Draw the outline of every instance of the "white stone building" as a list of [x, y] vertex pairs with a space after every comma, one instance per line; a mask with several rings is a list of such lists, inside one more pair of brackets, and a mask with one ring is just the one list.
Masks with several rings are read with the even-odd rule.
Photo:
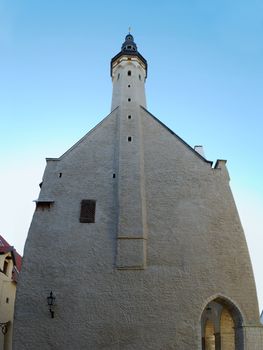
[[[147, 75], [147, 62], [139, 53], [132, 35], [127, 34], [120, 53], [111, 60], [111, 72], [113, 88], [111, 113], [99, 124], [58, 159], [48, 158], [42, 186], [25, 247], [23, 267], [18, 290], [15, 315], [14, 350], [82, 349], [143, 350], [209, 350], [263, 350], [263, 334], [259, 319], [259, 313], [253, 273], [246, 242], [230, 187], [226, 161], [218, 159], [214, 165], [203, 157], [200, 147], [195, 150], [146, 110], [145, 83]], [[51, 290], [57, 300], [50, 313], [46, 301]]]

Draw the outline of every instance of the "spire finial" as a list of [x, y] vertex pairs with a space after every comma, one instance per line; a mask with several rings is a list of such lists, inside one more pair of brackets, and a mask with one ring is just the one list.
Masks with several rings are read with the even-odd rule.
[[128, 29], [129, 35], [131, 31], [131, 29], [130, 25]]

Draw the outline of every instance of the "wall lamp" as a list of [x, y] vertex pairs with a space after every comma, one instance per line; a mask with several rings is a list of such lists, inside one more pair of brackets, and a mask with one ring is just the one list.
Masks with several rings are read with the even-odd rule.
[[8, 326], [8, 322], [4, 322], [6, 323], [0, 323], [0, 326], [1, 330], [4, 335], [7, 333], [8, 329], [7, 324]]
[[54, 297], [52, 290], [47, 298], [47, 303], [49, 307], [49, 310], [51, 314], [51, 318], [54, 318], [54, 312], [53, 308], [55, 304], [55, 298], [56, 300], [55, 295]]

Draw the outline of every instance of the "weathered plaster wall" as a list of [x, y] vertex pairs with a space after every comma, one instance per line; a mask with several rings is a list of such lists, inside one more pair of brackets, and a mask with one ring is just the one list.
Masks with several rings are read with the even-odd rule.
[[[253, 322], [258, 310], [253, 274], [244, 235], [229, 185], [228, 174], [223, 162], [221, 164], [221, 168], [213, 169], [179, 140], [179, 139], [172, 135], [144, 111], [144, 139], [147, 206], [147, 211], [149, 231], [148, 254], [148, 267], [161, 265], [164, 273], [170, 271], [170, 266], [174, 266], [181, 283], [174, 282], [184, 298], [188, 298], [191, 308], [204, 303], [207, 298], [218, 293], [227, 295], [238, 303], [244, 314], [246, 322]], [[196, 287], [195, 300], [190, 302], [193, 296], [192, 286]]]

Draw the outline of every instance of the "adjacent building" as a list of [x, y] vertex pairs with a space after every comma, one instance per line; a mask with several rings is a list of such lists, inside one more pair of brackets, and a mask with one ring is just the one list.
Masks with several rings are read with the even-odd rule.
[[229, 184], [229, 176], [225, 160], [218, 160], [214, 163], [205, 158], [200, 147], [192, 148], [146, 109], [145, 83], [147, 76], [147, 61], [138, 51], [133, 37], [129, 32], [120, 51], [111, 61], [111, 75], [113, 87], [111, 112], [106, 118], [59, 158], [48, 158], [40, 193], [26, 243], [16, 305], [14, 337], [14, 350], [62, 349], [95, 350], [202, 350], [258, 350], [263, 349], [263, 335], [252, 268], [244, 234]]
[[11, 350], [12, 348], [13, 317], [14, 313], [14, 306], [16, 293], [16, 289], [18, 278], [19, 272], [21, 268], [22, 258], [11, 245], [0, 235], [0, 350]]

